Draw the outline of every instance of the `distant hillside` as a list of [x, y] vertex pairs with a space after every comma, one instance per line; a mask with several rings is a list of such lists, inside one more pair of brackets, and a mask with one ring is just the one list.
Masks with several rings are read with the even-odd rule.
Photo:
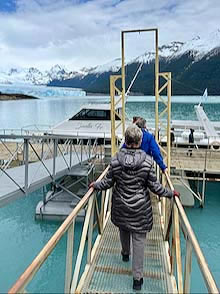
[[[172, 95], [199, 95], [203, 92], [205, 88], [208, 88], [209, 95], [220, 95], [220, 48], [216, 48], [197, 61], [195, 61], [192, 50], [180, 56], [173, 58], [160, 58], [160, 72], [165, 72], [170, 71], [172, 74]], [[109, 78], [111, 74], [120, 74], [120, 70], [115, 72], [111, 71], [104, 72], [97, 75], [97, 73], [88, 73], [87, 75], [64, 80], [54, 80], [50, 82], [49, 86], [74, 87], [78, 87], [83, 89], [87, 92], [98, 93], [109, 93]], [[154, 59], [148, 63], [144, 64], [131, 90], [133, 92], [143, 93], [145, 95], [154, 95]], [[127, 88], [132, 79], [140, 63], [141, 62], [135, 62], [127, 65], [126, 68], [126, 82]]]
[[[204, 38], [196, 37], [184, 43], [177, 41], [159, 47], [160, 67], [160, 72], [165, 72], [170, 71], [172, 74], [172, 95], [201, 95], [206, 87], [210, 95], [220, 95], [220, 29], [216, 30]], [[0, 69], [0, 83], [7, 84], [14, 84], [21, 83], [39, 85], [45, 85], [67, 87], [80, 88], [90, 93], [98, 93], [109, 94], [109, 78], [111, 74], [121, 74], [121, 59], [118, 58], [108, 63], [89, 68], [84, 67], [79, 72], [74, 69], [70, 71], [63, 66], [57, 65], [48, 70], [42, 71], [36, 68], [11, 68], [6, 70]], [[143, 66], [131, 90], [133, 94], [141, 93], [147, 95], [154, 95], [154, 70], [155, 52], [148, 51], [132, 60], [126, 61], [126, 87], [128, 87], [139, 65], [143, 62]]]

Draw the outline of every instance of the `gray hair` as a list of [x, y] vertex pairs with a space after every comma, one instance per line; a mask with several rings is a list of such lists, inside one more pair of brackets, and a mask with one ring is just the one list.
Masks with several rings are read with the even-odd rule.
[[135, 123], [139, 128], [146, 128], [146, 120], [144, 118], [140, 117], [139, 117]]
[[130, 145], [134, 144], [137, 145], [141, 143], [142, 136], [142, 132], [140, 128], [138, 128], [135, 124], [131, 124], [133, 125], [128, 126], [125, 132], [125, 141], [126, 145]]

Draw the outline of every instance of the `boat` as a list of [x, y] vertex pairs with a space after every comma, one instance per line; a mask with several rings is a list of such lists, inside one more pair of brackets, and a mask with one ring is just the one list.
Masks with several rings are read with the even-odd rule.
[[[67, 119], [56, 125], [52, 129], [52, 133], [62, 135], [69, 135], [74, 136], [78, 138], [98, 138], [100, 143], [104, 140], [111, 140], [111, 106], [110, 102], [105, 104], [90, 104], [82, 106], [78, 112]], [[122, 138], [122, 125], [117, 130], [117, 134], [119, 138]], [[116, 110], [120, 115], [121, 112], [121, 107], [119, 103], [116, 108]], [[120, 120], [116, 115], [115, 120]]]
[[[69, 119], [67, 119], [56, 125], [52, 129], [52, 134], [67, 135], [75, 136], [78, 138], [97, 138], [99, 139], [98, 143], [102, 144], [106, 139], [110, 144], [111, 136], [111, 102], [107, 103], [103, 103], [83, 105], [77, 113], [72, 115]], [[145, 61], [142, 61], [137, 70], [125, 94], [125, 103], [132, 87]], [[122, 113], [121, 95], [116, 97], [115, 98], [115, 104], [114, 109], [121, 117]], [[116, 130], [116, 134], [119, 139], [123, 139], [122, 125], [119, 125]], [[120, 118], [115, 114], [115, 121], [120, 120]], [[125, 125], [132, 122], [125, 122]]]

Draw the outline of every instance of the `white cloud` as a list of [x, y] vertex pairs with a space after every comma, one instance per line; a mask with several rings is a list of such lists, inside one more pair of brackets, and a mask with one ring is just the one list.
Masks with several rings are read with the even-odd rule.
[[[191, 39], [196, 33], [203, 36], [217, 29], [219, 24], [219, 15], [220, 4], [219, 0], [212, 0], [211, 6], [209, 0], [200, 0], [198, 5], [198, 0], [187, 0], [183, 1], [173, 0], [102, 0], [91, 0], [87, 2], [82, 2], [78, 0], [17, 0], [17, 9], [15, 13], [0, 14], [0, 52], [1, 66], [36, 66], [43, 69], [47, 68], [57, 63], [66, 65], [70, 69], [78, 69], [84, 66], [92, 66], [106, 62], [120, 56], [120, 31], [124, 29], [134, 29], [154, 27], [159, 27], [159, 40], [161, 45], [174, 40], [185, 41]], [[153, 35], [147, 34], [137, 35], [126, 35], [126, 57], [131, 58], [152, 48]]]

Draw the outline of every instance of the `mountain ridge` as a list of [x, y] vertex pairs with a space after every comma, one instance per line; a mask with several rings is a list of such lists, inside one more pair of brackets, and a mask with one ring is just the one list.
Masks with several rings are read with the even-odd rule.
[[[191, 88], [191, 91], [186, 90], [186, 92], [194, 95], [210, 85], [209, 93], [215, 95], [220, 94], [220, 89], [218, 76], [220, 76], [220, 28], [204, 38], [197, 36], [187, 42], [173, 41], [168, 44], [159, 46], [160, 71], [171, 71], [173, 84], [172, 89], [174, 95], [185, 94], [184, 88], [181, 84]], [[0, 83], [23, 83], [39, 85], [44, 84], [52, 86], [57, 86], [81, 88], [88, 92], [95, 93], [109, 93], [109, 76], [112, 74], [120, 74], [121, 64], [121, 59], [117, 58], [112, 61], [107, 63], [89, 68], [84, 67], [79, 71], [69, 71], [61, 65], [55, 65], [49, 70], [43, 72], [33, 67], [22, 69], [10, 69], [5, 72], [0, 71]], [[126, 80], [127, 84], [131, 81], [140, 63], [144, 63], [142, 69], [138, 76], [132, 89], [134, 93], [140, 93], [151, 95], [154, 93], [154, 71], [155, 51], [147, 51], [126, 63]], [[145, 83], [151, 85], [146, 86]]]

